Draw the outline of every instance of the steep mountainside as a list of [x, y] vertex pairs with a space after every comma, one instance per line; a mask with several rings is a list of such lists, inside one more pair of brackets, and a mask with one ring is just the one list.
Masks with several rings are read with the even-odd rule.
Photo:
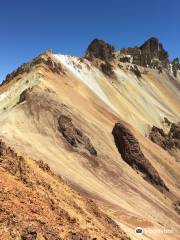
[[[133, 63], [133, 56], [120, 51], [116, 51], [111, 45], [97, 39], [88, 46], [85, 58], [54, 54], [49, 51], [44, 53], [30, 62], [21, 66], [18, 70], [9, 75], [0, 88], [0, 139], [23, 156], [29, 156], [27, 163], [32, 172], [35, 171], [38, 179], [47, 178], [46, 183], [50, 181], [50, 190], [35, 183], [35, 190], [25, 183], [28, 181], [35, 181], [28, 175], [25, 182], [19, 175], [12, 174], [11, 170], [3, 165], [4, 160], [0, 162], [2, 177], [1, 190], [4, 195], [4, 200], [8, 198], [7, 188], [13, 198], [17, 198], [20, 203], [22, 194], [35, 196], [36, 192], [55, 199], [55, 194], [63, 210], [74, 215], [75, 223], [68, 223], [67, 215], [63, 217], [62, 227], [65, 232], [60, 236], [63, 240], [70, 230], [82, 234], [87, 230], [86, 234], [98, 239], [127, 239], [123, 232], [110, 220], [106, 221], [106, 216], [102, 212], [109, 215], [132, 239], [139, 239], [133, 230], [138, 226], [144, 227], [145, 233], [141, 239], [152, 239], [156, 240], [167, 239], [178, 239], [180, 229], [179, 224], [178, 203], [180, 199], [180, 180], [179, 149], [178, 144], [172, 151], [168, 151], [154, 141], [150, 139], [153, 126], [163, 130], [166, 135], [174, 124], [178, 124], [180, 117], [180, 74], [178, 69], [175, 77], [171, 67], [172, 63], [168, 60], [165, 65], [159, 55], [155, 54], [151, 44], [147, 51], [153, 59], [158, 56], [161, 63], [161, 70], [153, 65], [147, 67], [142, 64]], [[52, 227], [51, 216], [43, 211], [38, 216], [46, 219], [46, 224], [38, 234], [39, 239]], [[48, 199], [36, 196], [33, 206], [43, 204], [52, 216], [58, 217], [56, 210], [49, 209]], [[86, 197], [93, 199], [99, 207], [97, 215], [103, 216], [99, 219], [91, 210], [86, 210]], [[38, 167], [39, 161], [49, 165], [52, 170], [50, 174]], [[15, 215], [19, 215], [17, 205], [12, 206], [12, 201], [8, 200], [9, 212], [12, 207]], [[5, 222], [4, 226], [7, 237], [12, 227]], [[12, 186], [16, 185], [20, 196], [16, 196]], [[27, 211], [27, 198], [21, 206]], [[24, 225], [24, 229], [16, 229], [19, 235], [28, 226]], [[18, 160], [12, 155], [10, 165]], [[18, 223], [24, 220], [25, 215], [18, 217]], [[90, 239], [76, 236], [69, 239]], [[68, 199], [65, 205], [63, 198], [67, 193]], [[91, 221], [85, 225], [90, 213]], [[56, 222], [57, 232], [61, 229]], [[73, 203], [78, 205], [78, 212]], [[78, 195], [75, 191], [80, 192], [83, 196]], [[50, 236], [46, 239], [57, 239]], [[64, 179], [59, 181], [59, 175]], [[146, 48], [147, 42], [141, 49]], [[65, 185], [64, 180], [71, 186]], [[117, 131], [113, 130], [118, 126]], [[159, 49], [163, 49], [161, 44]]]

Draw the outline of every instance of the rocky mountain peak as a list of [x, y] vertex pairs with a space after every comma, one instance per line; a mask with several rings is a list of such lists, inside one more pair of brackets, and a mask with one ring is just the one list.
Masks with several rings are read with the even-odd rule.
[[96, 39], [94, 39], [90, 44], [87, 49], [86, 52], [85, 57], [90, 60], [94, 59], [92, 58], [97, 58], [105, 61], [109, 61], [113, 59], [114, 57], [114, 52], [115, 50], [113, 46], [109, 44], [102, 40]]
[[157, 38], [153, 37], [150, 38], [143, 43], [140, 47], [141, 50], [149, 50], [151, 52], [155, 52], [163, 49], [163, 46], [162, 45]]
[[160, 43], [160, 42], [157, 38], [153, 37], [149, 39], [144, 43], [144, 44], [140, 46], [140, 48], [142, 51], [143, 52], [150, 55], [151, 59], [156, 58], [160, 60], [161, 61], [167, 61], [168, 59], [168, 54], [163, 47], [162, 43]]
[[167, 68], [168, 66], [169, 61], [168, 58], [168, 54], [163, 47], [162, 43], [156, 38], [155, 37], [151, 37], [151, 38], [144, 42], [141, 46], [132, 48], [128, 48], [124, 49], [121, 51], [123, 54], [127, 54], [132, 56], [133, 60], [133, 63], [144, 67], [148, 67], [157, 69], [162, 70], [162, 68]]

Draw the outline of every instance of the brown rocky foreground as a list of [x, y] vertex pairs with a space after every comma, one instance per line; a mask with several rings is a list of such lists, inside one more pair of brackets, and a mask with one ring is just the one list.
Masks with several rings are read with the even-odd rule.
[[0, 221], [0, 240], [36, 240], [59, 240], [63, 239], [68, 240], [77, 240], [116, 239], [128, 240], [129, 239], [126, 235], [112, 219], [99, 210], [93, 201], [82, 197], [80, 194], [74, 191], [58, 176], [52, 173], [48, 165], [40, 161], [35, 161], [14, 151], [14, 149], [6, 145], [4, 142], [0, 141]]

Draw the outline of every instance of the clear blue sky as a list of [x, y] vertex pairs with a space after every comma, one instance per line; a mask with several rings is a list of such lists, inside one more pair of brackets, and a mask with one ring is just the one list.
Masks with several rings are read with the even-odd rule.
[[79, 55], [83, 55], [85, 50], [92, 39], [97, 38], [103, 39], [112, 44], [118, 49], [123, 47], [139, 45], [152, 36], [159, 38], [163, 43], [165, 48], [167, 49], [171, 58], [180, 56], [180, 0], [100, 0], [45, 0], [2, 0], [0, 4], [0, 82], [5, 76], [5, 75], [13, 70], [21, 64], [29, 60], [45, 50], [52, 48], [54, 52], [60, 52], [66, 54]]

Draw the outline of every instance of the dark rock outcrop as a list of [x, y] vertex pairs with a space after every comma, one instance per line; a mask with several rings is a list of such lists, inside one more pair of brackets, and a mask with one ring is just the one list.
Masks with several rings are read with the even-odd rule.
[[114, 77], [114, 74], [113, 67], [110, 63], [106, 61], [105, 63], [101, 63], [100, 68], [101, 66], [101, 71], [106, 75], [110, 77]]
[[115, 74], [113, 70], [113, 66], [111, 63], [111, 62], [114, 58], [114, 54], [115, 50], [114, 47], [102, 40], [96, 39], [94, 39], [90, 44], [87, 49], [86, 51], [85, 58], [86, 58], [90, 61], [98, 68], [107, 76], [113, 78], [115, 78]]
[[160, 146], [164, 149], [166, 150], [170, 150], [178, 148], [180, 148], [180, 124], [176, 124], [172, 123], [171, 126], [169, 133], [167, 134], [164, 133], [163, 129], [161, 129], [155, 126], [153, 126], [149, 135], [149, 137], [151, 140], [152, 141]]
[[151, 64], [153, 59], [157, 59], [164, 63], [165, 65], [168, 61], [168, 55], [167, 51], [164, 50], [162, 43], [160, 43], [158, 39], [153, 37], [153, 38], [148, 39], [144, 44], [140, 46], [141, 52], [142, 50], [144, 64], [152, 65]]
[[58, 120], [58, 128], [61, 133], [66, 140], [74, 149], [78, 149], [81, 151], [85, 150], [89, 152], [89, 154], [93, 156], [97, 156], [97, 152], [93, 146], [90, 140], [81, 130], [74, 126], [74, 125], [71, 118], [67, 116], [63, 115], [61, 115]]
[[94, 39], [90, 44], [87, 49], [86, 52], [85, 57], [91, 61], [93, 58], [97, 58], [100, 59], [104, 61], [111, 61], [114, 57], [114, 51], [115, 51], [114, 47], [102, 40], [96, 39]]
[[19, 100], [18, 104], [23, 102], [27, 100], [29, 96], [29, 92], [33, 89], [31, 88], [27, 88], [29, 89], [26, 89], [21, 93], [19, 97]]
[[172, 71], [174, 76], [177, 77], [177, 73], [179, 69], [180, 71], [180, 65], [179, 58], [176, 58], [171, 62], [172, 66]]
[[115, 143], [118, 150], [121, 155], [122, 159], [134, 169], [138, 170], [142, 173], [145, 180], [151, 183], [157, 188], [162, 191], [164, 190], [169, 191], [169, 190], [162, 179], [161, 178], [156, 170], [149, 161], [144, 155], [140, 148], [140, 145], [138, 141], [133, 135], [130, 131], [130, 130], [126, 128], [123, 124], [119, 122], [120, 123], [116, 123], [113, 129], [112, 134], [113, 134]]
[[149, 137], [151, 140], [152, 141], [160, 146], [166, 150], [171, 149], [175, 146], [174, 145], [173, 141], [170, 141], [172, 140], [167, 137], [169, 136], [165, 134], [163, 130], [164, 129], [161, 129], [155, 126], [153, 126], [149, 135]]
[[140, 71], [138, 67], [136, 66], [138, 65], [133, 65], [135, 66], [130, 66], [130, 71], [131, 71], [135, 74], [137, 78], [141, 78], [142, 76]]
[[180, 123], [176, 124], [172, 123], [170, 130], [168, 135], [170, 135], [168, 136], [176, 139], [179, 139], [180, 141]]
[[[168, 57], [168, 53], [164, 50], [163, 46], [159, 41], [157, 38], [151, 37], [153, 38], [148, 39], [144, 44], [139, 47], [130, 48], [122, 49], [121, 52], [122, 54], [129, 55], [133, 57], [133, 63], [144, 67], [149, 67], [157, 69], [161, 72], [163, 67], [166, 68], [167, 68], [169, 62]], [[122, 59], [121, 57], [120, 61]]]

